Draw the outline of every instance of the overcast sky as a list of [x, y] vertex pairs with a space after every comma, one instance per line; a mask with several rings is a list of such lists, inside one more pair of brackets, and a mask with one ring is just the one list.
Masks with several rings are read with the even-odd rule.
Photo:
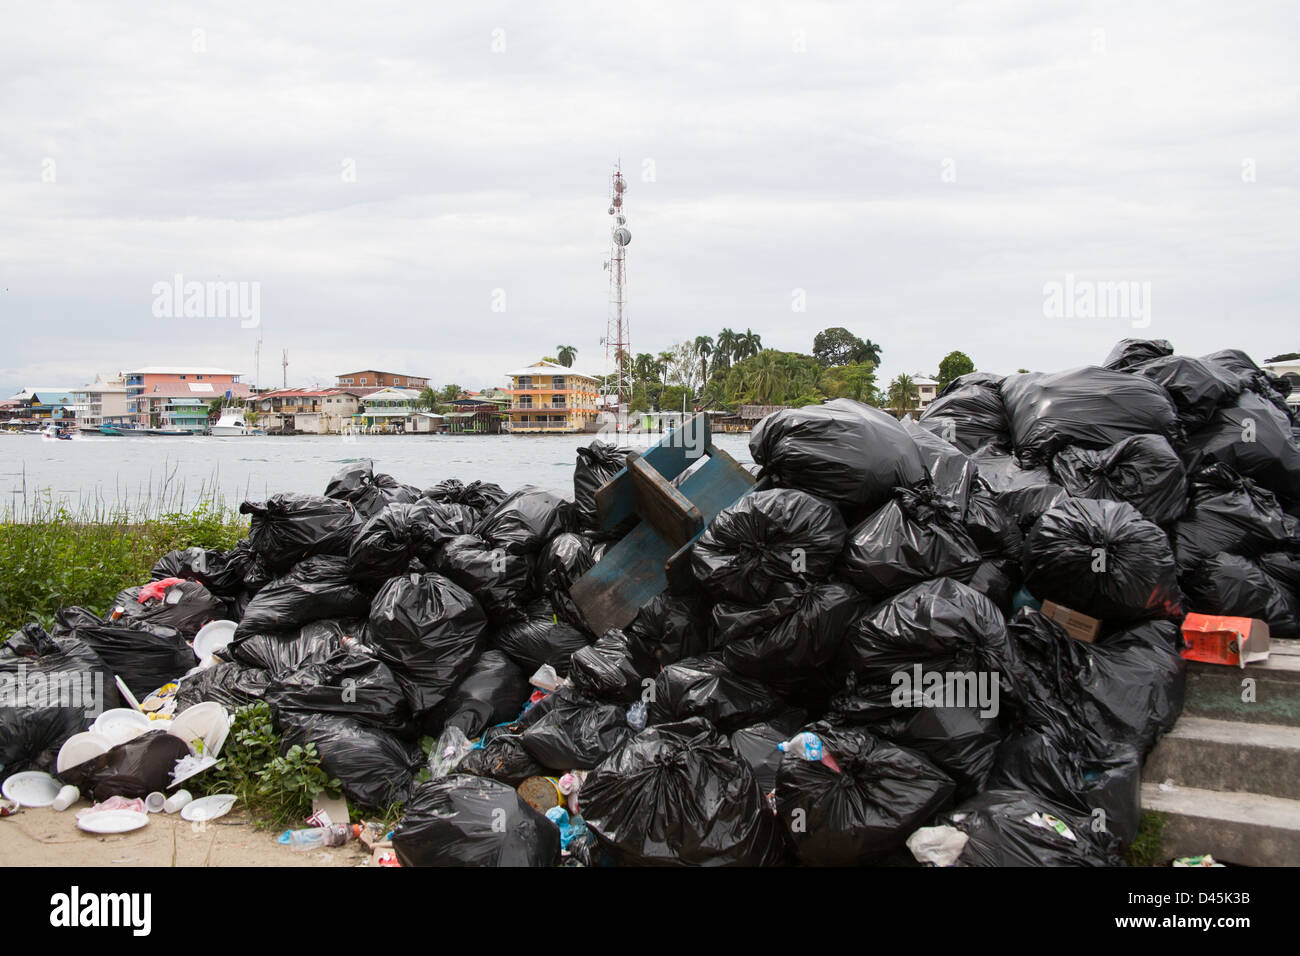
[[[1139, 10], [1129, 3], [1048, 5], [1028, 0], [970, 3], [699, 4], [474, 3], [455, 13], [412, 3], [8, 3], [0, 45], [0, 388], [75, 384], [134, 365], [222, 364], [254, 378], [254, 347], [262, 335], [261, 384], [279, 383], [281, 349], [288, 349], [290, 384], [321, 382], [358, 367], [379, 367], [477, 387], [500, 382], [501, 373], [572, 343], [583, 366], [599, 358], [608, 310], [608, 174], [620, 157], [629, 182], [629, 306], [633, 351], [655, 351], [726, 326], [760, 332], [765, 346], [809, 352], [816, 330], [842, 325], [883, 345], [883, 375], [935, 371], [943, 354], [961, 348], [984, 370], [1055, 369], [1097, 361], [1124, 335], [1166, 337], [1185, 354], [1241, 346], [1259, 359], [1300, 348], [1297, 224], [1300, 220], [1300, 10], [1294, 3], [1191, 2]], [[154, 286], [180, 273], [185, 280], [259, 283], [261, 327], [246, 330], [237, 316], [156, 317]], [[1149, 317], [1045, 317], [1044, 285], [1074, 281], [1150, 283]]]

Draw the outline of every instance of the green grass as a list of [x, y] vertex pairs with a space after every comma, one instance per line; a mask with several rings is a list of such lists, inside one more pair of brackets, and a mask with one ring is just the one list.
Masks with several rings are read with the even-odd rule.
[[144, 509], [122, 505], [106, 507], [101, 504], [74, 509], [41, 496], [27, 498], [0, 517], [0, 642], [25, 623], [36, 621], [48, 627], [60, 607], [84, 606], [99, 614], [105, 613], [120, 590], [146, 582], [153, 564], [167, 551], [192, 546], [229, 549], [248, 532], [245, 520], [213, 494], [182, 511], [175, 496], [160, 495]]
[[1163, 865], [1167, 860], [1163, 847], [1163, 830], [1167, 821], [1166, 815], [1160, 812], [1143, 810], [1141, 816], [1141, 823], [1139, 833], [1127, 852], [1128, 863], [1136, 867], [1153, 867]]

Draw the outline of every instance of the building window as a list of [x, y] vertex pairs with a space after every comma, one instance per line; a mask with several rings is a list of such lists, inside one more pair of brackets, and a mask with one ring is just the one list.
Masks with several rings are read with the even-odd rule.
[[366, 378], [362, 378], [360, 379], [360, 383], [363, 387], [364, 386], [368, 383]]

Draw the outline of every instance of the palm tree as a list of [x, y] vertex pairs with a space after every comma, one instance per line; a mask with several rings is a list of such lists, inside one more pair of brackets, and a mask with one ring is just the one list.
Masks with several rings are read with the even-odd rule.
[[735, 355], [738, 338], [737, 334], [729, 328], [723, 328], [716, 338], [715, 355], [715, 362], [721, 360], [726, 368], [730, 368], [732, 360]]
[[891, 382], [888, 393], [891, 406], [901, 416], [913, 408], [919, 401], [919, 391], [910, 376], [904, 373], [899, 375]]
[[707, 382], [708, 378], [708, 364], [710, 355], [713, 353], [713, 341], [712, 337], [702, 335], [695, 338], [693, 344], [694, 351], [701, 361], [701, 382]]
[[735, 356], [741, 359], [756, 355], [762, 350], [761, 337], [750, 329], [747, 328], [745, 333], [739, 334], [734, 351]]
[[635, 379], [642, 384], [657, 378], [655, 359], [651, 353], [638, 353], [632, 364], [632, 372]]
[[863, 342], [862, 351], [863, 360], [873, 362], [876, 366], [880, 366], [882, 347], [868, 339]]
[[440, 404], [439, 396], [435, 389], [430, 386], [426, 386], [420, 393], [417, 398], [415, 403], [417, 407], [430, 410], [434, 409]]
[[571, 367], [576, 356], [578, 350], [574, 347], [570, 345], [560, 345], [556, 347], [557, 349], [557, 359], [558, 363], [566, 367]]
[[658, 353], [656, 364], [656, 368], [663, 385], [667, 387], [667, 376], [672, 364], [673, 358], [672, 352], [666, 350]]

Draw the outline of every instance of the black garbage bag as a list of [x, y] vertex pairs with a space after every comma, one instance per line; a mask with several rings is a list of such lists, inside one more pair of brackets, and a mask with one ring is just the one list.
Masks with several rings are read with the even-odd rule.
[[353, 644], [337, 651], [324, 661], [305, 664], [294, 671], [272, 678], [263, 696], [274, 711], [295, 711], [311, 714], [332, 714], [350, 717], [365, 725], [390, 731], [400, 736], [410, 736], [413, 729], [410, 710], [401, 687], [391, 669], [365, 646]]
[[1021, 586], [1021, 576], [1020, 561], [1012, 559], [983, 559], [967, 583], [972, 589], [986, 596], [1004, 613], [1010, 613], [1014, 597]]
[[1047, 510], [1068, 497], [1068, 493], [1058, 484], [1046, 467], [1022, 468], [1014, 457], [982, 453], [972, 457], [978, 468], [981, 484], [999, 507], [1014, 518], [1021, 531], [1028, 531]]
[[1172, 538], [1179, 567], [1185, 572], [1192, 570], [1202, 561], [1220, 552], [1256, 557], [1266, 552], [1295, 550], [1295, 543], [1300, 537], [1300, 522], [1283, 511], [1274, 495], [1249, 479], [1242, 478], [1226, 465], [1215, 464], [1194, 474], [1189, 497], [1188, 510], [1175, 526]]
[[[985, 596], [956, 580], [940, 578], [921, 583], [887, 600], [859, 618], [845, 636], [840, 663], [855, 677], [856, 690], [845, 688], [862, 703], [855, 709], [836, 704], [837, 709], [887, 714], [907, 705], [925, 686], [908, 687], [918, 667], [923, 678], [927, 671], [983, 675], [990, 696], [996, 681], [999, 694], [1011, 692], [1017, 666], [1001, 611]], [[873, 697], [881, 706], [870, 706]]]
[[244, 577], [244, 595], [250, 596], [258, 591], [273, 579], [276, 575], [258, 552], [251, 552], [251, 556], [246, 566]]
[[595, 496], [600, 487], [613, 478], [626, 464], [627, 450], [602, 441], [593, 441], [590, 446], [578, 448], [574, 476], [574, 513], [579, 526], [594, 529], [597, 525], [597, 516]]
[[847, 529], [838, 508], [803, 491], [780, 488], [750, 493], [718, 513], [692, 547], [691, 567], [704, 592], [716, 599], [725, 599], [752, 604], [762, 603], [775, 591], [787, 585], [827, 579], [844, 547]]
[[1094, 830], [1089, 817], [1071, 811], [1042, 796], [1020, 790], [989, 790], [966, 801], [942, 816], [937, 824], [952, 827], [967, 835], [968, 841], [954, 865], [962, 867], [1059, 866], [1107, 867], [1124, 865], [1119, 839], [1106, 829]]
[[535, 555], [555, 534], [568, 529], [570, 505], [558, 496], [531, 486], [524, 486], [512, 494], [483, 517], [473, 532], [494, 547], [503, 548], [507, 553], [519, 555]]
[[1070, 446], [1058, 452], [1052, 460], [1051, 469], [1056, 479], [1072, 497], [1126, 502], [1138, 509], [1146, 519], [1158, 525], [1166, 525], [1180, 517], [1186, 509], [1188, 489], [1187, 475], [1181, 459], [1164, 438], [1152, 434], [1129, 437], [1101, 451]]
[[392, 836], [393, 847], [401, 867], [466, 866], [497, 867], [537, 867], [558, 866], [560, 859], [560, 832], [558, 827], [528, 804], [512, 787], [487, 777], [455, 774], [421, 784], [416, 790]]
[[421, 498], [422, 492], [418, 487], [401, 482], [392, 476], [384, 473], [374, 473], [374, 484], [383, 491], [389, 503], [413, 503]]
[[72, 637], [52, 638], [37, 624], [27, 624], [0, 647], [0, 747], [0, 779], [28, 770], [53, 772], [58, 752], [69, 737], [87, 728], [102, 710], [121, 706], [112, 672], [89, 646]]
[[483, 653], [460, 682], [456, 686], [436, 713], [439, 728], [454, 726], [460, 728], [468, 739], [476, 739], [490, 726], [514, 719], [520, 714], [532, 691], [526, 674], [500, 650], [490, 649]]
[[825, 404], [778, 411], [764, 418], [753, 430], [748, 444], [754, 461], [781, 486], [795, 488], [854, 509], [874, 510], [887, 501], [895, 487], [911, 486], [925, 477], [924, 463], [918, 448], [901, 424], [889, 414], [850, 399], [835, 399]]
[[913, 421], [909, 415], [902, 420], [903, 427], [913, 439], [922, 455], [932, 490], [953, 501], [960, 510], [965, 510], [969, 496], [975, 488], [978, 477], [978, 467], [960, 448]]
[[1202, 613], [1246, 617], [1267, 621], [1271, 637], [1293, 638], [1300, 637], [1300, 600], [1293, 589], [1267, 572], [1264, 567], [1253, 559], [1221, 552], [1202, 561], [1182, 579], [1189, 609]]
[[690, 720], [646, 728], [588, 775], [581, 790], [581, 810], [588, 827], [618, 865], [754, 866], [780, 865], [786, 856], [777, 821], [767, 807], [748, 763], [731, 749], [726, 739], [703, 720]]
[[1203, 356], [1202, 359], [1220, 367], [1235, 375], [1243, 388], [1248, 389], [1274, 406], [1281, 415], [1287, 419], [1294, 419], [1286, 403], [1286, 397], [1290, 392], [1289, 388], [1284, 388], [1285, 380], [1264, 371], [1243, 351], [1234, 349], [1226, 349]]
[[1084, 367], [1052, 374], [1030, 373], [1009, 376], [1000, 388], [1012, 426], [1015, 448], [1022, 465], [1045, 464], [1062, 447], [1072, 444], [1090, 448], [1104, 448], [1134, 434], [1154, 434], [1164, 436], [1174, 447], [1180, 444], [1184, 433], [1173, 403], [1162, 387], [1141, 376], [1094, 367]]
[[1300, 595], [1300, 549], [1294, 552], [1274, 552], [1261, 555], [1258, 559], [1258, 563], [1265, 572], [1281, 586]]
[[961, 512], [954, 502], [923, 487], [915, 490], [899, 489], [895, 497], [850, 532], [839, 569], [841, 575], [873, 600], [880, 600], [923, 581], [939, 577], [968, 581], [982, 560], [982, 553], [964, 526]]
[[530, 676], [542, 665], [549, 664], [562, 676], [568, 676], [572, 654], [592, 643], [593, 638], [586, 632], [559, 618], [552, 604], [544, 598], [528, 603], [521, 615], [493, 629], [490, 638], [491, 645], [502, 651]]
[[482, 609], [469, 593], [442, 575], [430, 572], [422, 575], [413, 574], [393, 578], [378, 592], [371, 606], [367, 629], [367, 640], [396, 674], [413, 713], [418, 717], [440, 704], [467, 673], [486, 647], [487, 622]]
[[349, 640], [361, 640], [365, 630], [365, 621], [357, 619], [315, 621], [304, 625], [296, 631], [249, 635], [232, 641], [220, 655], [223, 658], [265, 671], [272, 677], [289, 673], [306, 664], [323, 662], [329, 658]]
[[351, 717], [331, 713], [316, 714], [283, 709], [272, 711], [275, 727], [282, 738], [282, 753], [287, 753], [292, 746], [314, 744], [323, 770], [331, 777], [339, 780], [344, 794], [349, 800], [365, 808], [383, 810], [398, 802], [406, 802], [410, 797], [415, 774], [424, 763], [424, 755], [419, 746], [385, 730], [365, 724]]
[[923, 756], [952, 779], [956, 787], [954, 799], [962, 800], [984, 789], [994, 764], [1003, 735], [997, 707], [985, 711], [977, 707], [949, 707], [939, 706], [904, 711], [867, 728], [873, 734]]
[[713, 634], [709, 606], [702, 601], [690, 596], [677, 596], [666, 592], [657, 596], [641, 608], [637, 615], [625, 630], [633, 653], [639, 659], [653, 660], [660, 668], [687, 658], [696, 657], [714, 649], [717, 643]]
[[778, 771], [783, 755], [778, 745], [791, 739], [808, 723], [807, 713], [799, 709], [790, 709], [779, 712], [766, 720], [736, 730], [729, 735], [729, 743], [732, 750], [749, 764], [762, 793], [771, 808], [775, 811], [775, 791]]
[[103, 801], [114, 795], [130, 799], [143, 798], [156, 791], [160, 792], [170, 788], [172, 781], [172, 773], [178, 760], [190, 755], [188, 744], [179, 737], [161, 729], [148, 731], [124, 743], [116, 745], [107, 752], [74, 767], [65, 769], [59, 776], [61, 780], [78, 788], [85, 797], [95, 802]]
[[703, 717], [724, 733], [766, 719], [786, 707], [771, 689], [759, 681], [736, 673], [716, 653], [682, 660], [664, 667], [657, 677], [647, 709], [649, 724], [661, 724], [696, 717]]
[[470, 774], [490, 778], [515, 787], [530, 777], [547, 775], [547, 769], [533, 759], [523, 744], [522, 734], [501, 733], [486, 737], [482, 746], [469, 751], [455, 767], [457, 773]]
[[1105, 368], [1117, 371], [1125, 371], [1173, 354], [1173, 348], [1169, 340], [1128, 338], [1119, 341], [1111, 350], [1102, 363]]
[[1238, 376], [1213, 363], [1191, 357], [1169, 355], [1142, 364], [1133, 370], [1162, 386], [1170, 396], [1186, 431], [1190, 434], [1208, 424], [1217, 409], [1232, 402], [1244, 387]]
[[541, 719], [527, 727], [522, 734], [523, 746], [538, 763], [557, 773], [575, 769], [592, 769], [634, 735], [634, 730], [627, 724], [625, 705], [601, 703], [583, 696], [572, 688], [562, 687], [548, 697], [549, 707]]
[[420, 497], [419, 489], [405, 485], [388, 475], [374, 472], [372, 460], [362, 460], [344, 466], [330, 480], [325, 491], [326, 497], [349, 502], [363, 520], [372, 517], [390, 503], [411, 503]]
[[861, 595], [853, 588], [837, 581], [824, 584], [788, 585], [774, 591], [765, 604], [757, 605], [723, 601], [714, 606], [714, 620], [725, 664], [738, 673], [761, 681], [781, 696], [814, 706], [824, 703], [836, 687], [832, 671], [845, 635], [867, 606]]
[[984, 373], [973, 373], [953, 379], [923, 411], [919, 420], [920, 426], [969, 454], [985, 447], [1004, 455], [1011, 450], [1010, 424], [1000, 391], [1002, 378]]
[[178, 712], [196, 704], [209, 701], [219, 703], [229, 711], [262, 700], [271, 679], [271, 674], [267, 671], [235, 661], [219, 661], [214, 664], [182, 680], [176, 696]]
[[156, 562], [151, 572], [151, 580], [160, 580], [176, 577], [197, 581], [217, 596], [227, 598], [238, 596], [244, 590], [244, 579], [253, 556], [246, 539], [241, 541], [230, 551], [192, 547], [169, 552]]
[[495, 620], [518, 617], [522, 608], [532, 596], [534, 556], [514, 553], [503, 547], [496, 547], [476, 535], [465, 535], [453, 538], [442, 546], [436, 562], [439, 571], [474, 595], [489, 616]]
[[1024, 727], [1009, 736], [997, 751], [995, 764], [984, 789], [1021, 790], [1036, 794], [1087, 817], [1090, 829], [1104, 827], [1126, 845], [1137, 837], [1141, 823], [1141, 756], [1131, 744], [1108, 742], [1080, 727], [1061, 724], [1055, 727]]
[[56, 615], [55, 637], [71, 637], [84, 643], [95, 652], [110, 672], [121, 677], [133, 695], [142, 700], [164, 684], [178, 679], [198, 663], [198, 659], [179, 631], [172, 627], [144, 622], [106, 622], [81, 606], [60, 610]]
[[479, 481], [472, 481], [467, 485], [456, 479], [446, 479], [424, 491], [423, 496], [437, 502], [468, 506], [476, 511], [480, 517], [494, 509], [508, 497], [506, 493], [498, 484]]
[[1159, 617], [1181, 619], [1184, 612], [1177, 578], [1178, 570], [1168, 538], [1158, 526], [1145, 519], [1131, 504], [1113, 501], [1069, 498], [1045, 513], [1026, 539], [1024, 556], [1025, 586], [1034, 596], [1102, 620], [1128, 621]]
[[[153, 591], [144, 591], [147, 586], [125, 589], [114, 598], [112, 616], [120, 623], [172, 628], [179, 632], [185, 639], [192, 639], [203, 626], [211, 621], [224, 619], [227, 605], [197, 581], [183, 580], [160, 592], [156, 586]], [[152, 582], [153, 586], [162, 582]]]
[[366, 521], [351, 542], [346, 563], [348, 573], [352, 578], [362, 581], [382, 581], [407, 571], [412, 559], [431, 550], [433, 543], [424, 532], [423, 524], [419, 519], [421, 512], [418, 505], [403, 503], [391, 503], [386, 505]]
[[967, 498], [962, 517], [962, 522], [971, 538], [979, 549], [982, 556], [988, 559], [1009, 559], [1018, 562], [1023, 552], [1023, 536], [1017, 516], [1002, 506], [983, 480], [979, 478]]
[[923, 756], [859, 729], [837, 728], [826, 722], [817, 722], [806, 729], [822, 738], [825, 758], [813, 761], [793, 752], [785, 753], [778, 769], [776, 791], [777, 811], [801, 863], [823, 867], [860, 865], [877, 861], [902, 845], [912, 832], [951, 802], [955, 787], [952, 779]]
[[570, 661], [569, 679], [575, 688], [584, 694], [597, 700], [627, 704], [640, 698], [645, 690], [653, 684], [653, 678], [660, 666], [651, 659], [637, 656], [626, 633], [612, 628], [593, 643], [574, 652]]
[[262, 502], [244, 501], [240, 507], [240, 514], [251, 514], [249, 536], [250, 545], [272, 571], [286, 570], [304, 558], [316, 555], [346, 555], [357, 526], [357, 514], [349, 502], [329, 497], [282, 492]]
[[285, 574], [271, 581], [250, 600], [235, 633], [235, 639], [261, 634], [295, 630], [315, 620], [357, 617], [367, 613], [370, 605], [369, 595], [350, 578], [347, 558], [323, 555], [306, 559], [296, 564]]
[[1252, 392], [1243, 392], [1234, 404], [1218, 409], [1205, 427], [1191, 435], [1183, 452], [1189, 471], [1195, 472], [1206, 465], [1220, 463], [1253, 480], [1287, 502], [1300, 501], [1300, 447], [1292, 434], [1290, 422], [1265, 400]]
[[592, 540], [574, 532], [563, 532], [554, 536], [539, 553], [535, 568], [536, 590], [549, 596], [556, 592], [567, 593], [570, 587], [596, 563], [595, 549]]
[[1104, 740], [1133, 744], [1144, 757], [1163, 734], [1173, 727], [1182, 709], [1185, 692], [1186, 663], [1181, 654], [1181, 637], [1177, 625], [1170, 621], [1147, 621], [1107, 635], [1093, 645], [1070, 638], [1060, 626], [1039, 611], [1022, 607], [1008, 624], [1021, 668], [1019, 680], [1024, 688], [1018, 699], [1037, 713], [1064, 714], [1066, 723], [1077, 720]]

